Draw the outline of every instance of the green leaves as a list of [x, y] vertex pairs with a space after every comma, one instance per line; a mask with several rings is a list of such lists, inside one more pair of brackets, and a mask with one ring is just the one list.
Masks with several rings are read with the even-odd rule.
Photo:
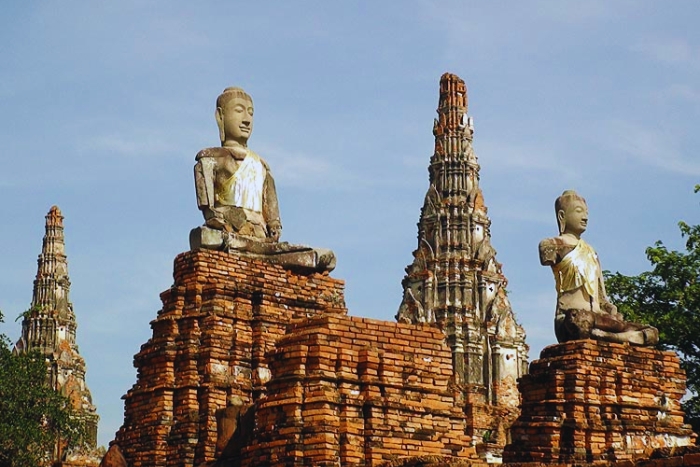
[[[687, 421], [692, 424], [695, 431], [700, 430], [700, 312], [700, 226], [687, 224], [681, 221], [679, 227], [682, 236], [686, 241], [686, 251], [670, 251], [659, 241], [645, 251], [653, 269], [636, 276], [625, 276], [619, 273], [612, 274], [606, 270], [606, 287], [612, 301], [628, 320], [646, 323], [658, 327], [660, 334], [660, 346], [678, 352], [687, 374], [687, 384], [692, 396], [683, 403]], [[700, 185], [696, 185], [695, 192], [700, 191]]]
[[[37, 353], [13, 354], [9, 340], [4, 334], [0, 334], [0, 467], [33, 467], [50, 465], [65, 448], [78, 445], [84, 436], [82, 423], [76, 418], [68, 400], [46, 384], [47, 369], [43, 356]], [[0, 311], [0, 323], [4, 321]]]

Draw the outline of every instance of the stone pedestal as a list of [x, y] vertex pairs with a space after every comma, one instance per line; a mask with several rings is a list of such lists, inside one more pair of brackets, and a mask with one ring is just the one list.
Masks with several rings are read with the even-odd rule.
[[512, 427], [510, 444], [505, 448], [503, 461], [507, 463], [537, 462], [542, 463], [581, 463], [603, 461], [629, 461], [648, 455], [654, 448], [690, 445], [692, 432], [688, 425], [684, 425], [680, 402], [685, 392], [685, 374], [675, 353], [620, 344], [582, 340], [546, 347], [539, 359], [531, 363], [529, 374], [520, 378], [519, 387], [522, 399], [522, 412]]
[[153, 335], [134, 357], [134, 364], [137, 369], [137, 381], [125, 396], [125, 420], [115, 439], [130, 467], [195, 466], [215, 459], [217, 444], [217, 415], [233, 399], [245, 404], [254, 404], [264, 394], [264, 384], [271, 378], [266, 354], [285, 332], [287, 324], [295, 318], [305, 318], [326, 312], [345, 313], [343, 281], [331, 278], [325, 273], [302, 274], [265, 261], [217, 251], [202, 250], [181, 253], [175, 260], [173, 286], [161, 294], [163, 307], [151, 324]]

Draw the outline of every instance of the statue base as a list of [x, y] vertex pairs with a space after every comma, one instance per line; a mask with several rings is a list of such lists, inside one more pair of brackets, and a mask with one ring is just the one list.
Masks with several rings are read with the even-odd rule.
[[242, 236], [210, 228], [206, 226], [194, 228], [190, 233], [190, 250], [195, 251], [203, 249], [233, 252], [241, 256], [264, 260], [298, 272], [315, 272], [332, 271], [336, 265], [336, 257], [332, 250], [292, 244], [285, 242], [260, 241], [260, 239]]
[[686, 379], [677, 355], [673, 352], [591, 340], [578, 340], [547, 347], [542, 351], [540, 359], [531, 363], [530, 372], [519, 379], [519, 388], [522, 399], [521, 414], [511, 428], [511, 443], [505, 447], [503, 459], [504, 463], [539, 463], [574, 464], [604, 461], [631, 461], [648, 456], [652, 449], [692, 445], [693, 430], [683, 422], [684, 416], [680, 404], [686, 388]]
[[268, 354], [280, 338], [286, 334], [288, 323], [318, 315], [347, 313], [344, 302], [344, 282], [324, 274], [300, 274], [275, 264], [237, 254], [202, 249], [179, 254], [175, 260], [172, 286], [161, 294], [162, 306], [151, 324], [152, 336], [133, 357], [138, 379], [124, 397], [124, 421], [112, 445], [118, 445], [129, 467], [197, 466], [215, 460], [221, 435], [217, 421], [218, 411], [234, 406], [240, 401], [249, 405], [265, 395], [265, 385], [270, 378]]

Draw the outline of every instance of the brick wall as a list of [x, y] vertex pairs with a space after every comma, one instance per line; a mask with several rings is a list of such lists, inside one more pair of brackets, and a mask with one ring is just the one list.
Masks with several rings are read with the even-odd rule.
[[453, 374], [451, 351], [445, 344], [442, 332], [432, 326], [402, 324], [348, 316], [327, 314], [319, 317], [297, 322], [270, 353], [270, 367], [274, 376], [268, 385], [268, 396], [257, 405], [255, 443], [246, 450], [246, 465], [305, 465], [324, 466], [353, 465], [374, 466], [400, 457], [433, 454], [476, 458], [465, 431], [465, 418], [458, 402], [461, 394], [451, 383]]
[[554, 463], [634, 460], [649, 454], [654, 448], [682, 446], [691, 443], [692, 431], [688, 425], [684, 425], [680, 402], [685, 392], [685, 375], [674, 352], [663, 351], [620, 344], [582, 340], [549, 346], [543, 350], [540, 359], [531, 363], [530, 373], [520, 378], [519, 387], [522, 398], [521, 414], [512, 428], [512, 443], [504, 449], [504, 462], [549, 462]]
[[190, 466], [215, 459], [217, 434], [216, 411], [226, 407], [229, 399], [235, 395], [246, 403], [253, 403], [264, 394], [264, 385], [270, 374], [265, 355], [285, 332], [287, 323], [292, 319], [310, 316], [328, 311], [344, 312], [343, 290], [344, 283], [325, 274], [296, 274], [270, 263], [214, 251], [196, 251], [181, 254], [175, 258], [174, 285], [160, 295], [164, 305], [151, 325], [154, 334], [134, 357], [134, 364], [137, 370], [137, 381], [125, 396], [125, 420], [115, 439], [131, 467]]

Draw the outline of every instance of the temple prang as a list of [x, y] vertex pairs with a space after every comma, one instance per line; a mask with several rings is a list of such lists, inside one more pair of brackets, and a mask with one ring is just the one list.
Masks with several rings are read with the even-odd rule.
[[[88, 447], [95, 449], [97, 444], [98, 415], [85, 379], [86, 373], [86, 365], [76, 342], [77, 322], [69, 296], [71, 283], [69, 277], [64, 235], [63, 216], [58, 206], [53, 206], [47, 214], [41, 253], [37, 261], [37, 273], [34, 282], [32, 299], [30, 307], [23, 315], [21, 336], [14, 348], [17, 353], [37, 351], [45, 357], [47, 366], [47, 383], [70, 400], [71, 404], [85, 424]], [[89, 462], [89, 457], [81, 458], [80, 462]]]
[[413, 254], [415, 260], [406, 269], [406, 275], [402, 282], [404, 294], [396, 319], [408, 323], [430, 323], [443, 330], [453, 355], [453, 365], [456, 383], [463, 388], [470, 434], [475, 438], [475, 444], [482, 440], [496, 451], [488, 454], [496, 456], [507, 440], [502, 436], [507, 424], [517, 416], [518, 394], [515, 384], [517, 379], [527, 372], [528, 349], [523, 328], [517, 323], [507, 295], [507, 282], [490, 239], [491, 224], [479, 184], [479, 164], [472, 145], [474, 133], [473, 119], [468, 116], [468, 98], [465, 82], [455, 75], [447, 73], [441, 77], [438, 109], [433, 128], [435, 144], [429, 167], [429, 185], [418, 223], [418, 245]]

